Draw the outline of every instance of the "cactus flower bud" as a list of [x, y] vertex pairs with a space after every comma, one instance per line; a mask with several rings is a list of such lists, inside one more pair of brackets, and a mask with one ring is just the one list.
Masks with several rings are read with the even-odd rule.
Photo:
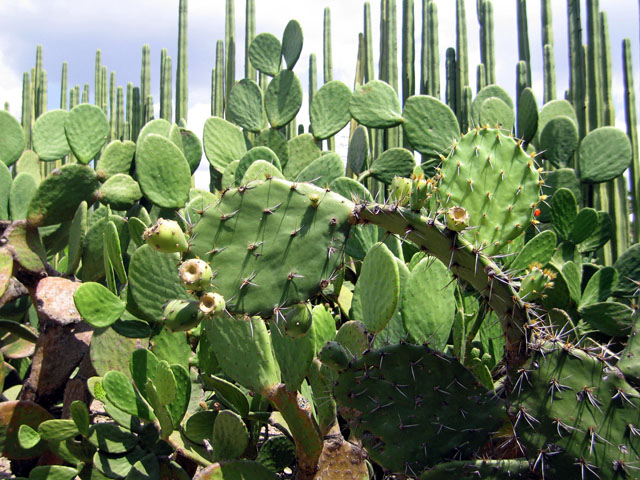
[[312, 193], [309, 196], [310, 207], [316, 208], [319, 206], [320, 200], [320, 196], [316, 193]]
[[212, 270], [208, 263], [200, 259], [193, 258], [185, 261], [180, 265], [179, 272], [180, 277], [186, 287], [191, 290], [196, 291], [201, 291], [211, 284]]
[[470, 218], [468, 212], [465, 208], [459, 206], [455, 206], [448, 209], [446, 213], [446, 224], [447, 228], [453, 231], [458, 232], [462, 231], [469, 226], [469, 220]]
[[393, 202], [399, 206], [404, 206], [408, 203], [411, 196], [412, 182], [409, 178], [395, 176], [393, 179], [391, 184], [390, 197]]
[[544, 289], [552, 287], [555, 274], [547, 269], [542, 269], [538, 263], [534, 263], [527, 269], [525, 277], [522, 279], [519, 292], [520, 298], [526, 301], [530, 301], [542, 297], [542, 293]]
[[144, 231], [143, 238], [151, 247], [160, 252], [165, 253], [185, 252], [188, 248], [187, 240], [183, 232], [178, 223], [172, 220], [167, 220], [160, 218], [155, 224]]

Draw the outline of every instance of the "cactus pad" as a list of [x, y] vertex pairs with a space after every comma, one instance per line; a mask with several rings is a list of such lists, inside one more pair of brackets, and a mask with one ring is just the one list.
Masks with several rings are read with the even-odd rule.
[[445, 459], [461, 455], [473, 455], [487, 440], [487, 435], [499, 427], [504, 415], [499, 404], [490, 399], [488, 391], [476, 381], [472, 374], [454, 359], [423, 346], [402, 344], [387, 346], [380, 350], [367, 353], [339, 375], [334, 391], [341, 415], [348, 420], [353, 434], [362, 441], [371, 458], [390, 471], [415, 474]]
[[540, 198], [540, 179], [535, 162], [513, 138], [503, 135], [499, 130], [485, 128], [474, 130], [463, 136], [443, 163], [438, 187], [440, 207], [444, 209], [454, 206], [464, 207], [470, 214], [470, 228], [460, 234], [478, 249], [482, 248], [486, 254], [491, 255], [499, 251], [510, 241], [522, 233], [532, 221], [533, 212]]
[[[231, 312], [271, 315], [275, 308], [306, 300], [327, 286], [341, 261], [349, 225], [348, 221], [353, 205], [342, 197], [311, 185], [290, 183], [280, 179], [273, 178], [263, 182], [253, 182], [246, 186], [227, 191], [218, 204], [210, 207], [194, 227], [190, 254], [210, 262], [214, 273], [213, 285], [224, 297]], [[315, 194], [319, 201], [315, 207], [309, 198]]]
[[532, 457], [539, 456], [535, 464], [538, 472], [544, 467], [547, 478], [595, 478], [606, 479], [635, 477], [638, 447], [640, 447], [640, 437], [637, 427], [640, 423], [640, 394], [627, 383], [622, 376], [608, 373], [604, 362], [571, 345], [564, 344], [553, 347], [548, 343], [539, 347], [544, 353], [535, 354], [520, 371], [511, 395], [517, 435]]

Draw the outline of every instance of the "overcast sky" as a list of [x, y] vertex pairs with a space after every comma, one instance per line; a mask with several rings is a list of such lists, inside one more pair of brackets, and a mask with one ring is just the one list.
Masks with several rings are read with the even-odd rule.
[[[49, 79], [48, 100], [49, 110], [59, 107], [61, 66], [63, 61], [69, 62], [69, 87], [89, 83], [92, 103], [95, 50], [101, 48], [103, 65], [116, 72], [117, 84], [126, 87], [127, 81], [139, 85], [142, 44], [151, 46], [152, 92], [156, 104], [159, 100], [160, 50], [165, 46], [173, 60], [174, 78], [177, 56], [178, 0], [0, 0], [0, 102], [9, 101], [11, 112], [19, 118], [21, 107], [22, 74], [34, 65], [36, 45], [43, 44], [44, 67]], [[256, 0], [257, 33], [270, 32], [280, 38], [289, 19], [298, 19], [304, 31], [304, 49], [295, 69], [306, 91], [308, 79], [308, 61], [310, 53], [317, 53], [319, 78], [322, 83], [322, 32], [324, 7], [331, 8], [334, 78], [352, 87], [354, 79], [358, 36], [363, 24], [363, 0]], [[189, 127], [202, 136], [202, 126], [210, 111], [211, 68], [215, 65], [215, 40], [224, 39], [224, 0], [189, 0]], [[618, 126], [624, 128], [623, 78], [622, 73], [622, 40], [630, 37], [633, 47], [636, 90], [640, 83], [638, 75], [638, 2], [634, 0], [600, 0], [600, 8], [608, 14], [612, 48], [614, 96]], [[516, 63], [518, 59], [517, 43], [516, 0], [493, 0], [494, 14], [497, 82], [514, 96]], [[562, 97], [568, 84], [568, 66], [566, 0], [553, 0], [553, 17], [558, 96]], [[532, 59], [533, 87], [540, 102], [542, 98], [542, 75], [540, 21], [540, 0], [528, 0], [529, 39]], [[441, 69], [444, 74], [444, 56], [446, 48], [455, 45], [455, 0], [438, 0]], [[478, 24], [476, 14], [476, 0], [466, 0], [469, 47], [470, 81], [475, 90], [475, 67], [479, 62]], [[237, 78], [243, 77], [245, 0], [236, 0]], [[380, 1], [371, 1], [376, 66]], [[415, 0], [416, 42], [417, 63], [420, 57], [421, 0]], [[308, 124], [307, 96], [298, 118], [299, 123]], [[401, 28], [402, 0], [397, 0], [399, 32]], [[583, 5], [583, 21], [587, 9]]]

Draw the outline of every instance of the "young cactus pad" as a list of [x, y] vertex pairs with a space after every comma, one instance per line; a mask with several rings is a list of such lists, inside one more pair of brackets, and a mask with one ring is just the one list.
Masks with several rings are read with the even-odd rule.
[[489, 256], [502, 250], [508, 242], [522, 233], [532, 221], [534, 210], [540, 199], [540, 176], [533, 158], [526, 153], [515, 139], [504, 135], [497, 129], [483, 128], [472, 130], [460, 139], [442, 165], [438, 187], [439, 206], [444, 210], [457, 205], [466, 209], [469, 215], [469, 229], [461, 233], [464, 238]]
[[342, 261], [353, 204], [336, 194], [309, 184], [297, 184], [274, 178], [261, 182], [251, 182], [244, 186], [226, 191], [218, 203], [209, 207], [194, 227], [189, 254], [210, 262], [214, 274], [212, 282], [216, 291], [225, 297], [228, 311], [239, 313], [270, 315], [277, 309], [306, 300], [328, 285]]

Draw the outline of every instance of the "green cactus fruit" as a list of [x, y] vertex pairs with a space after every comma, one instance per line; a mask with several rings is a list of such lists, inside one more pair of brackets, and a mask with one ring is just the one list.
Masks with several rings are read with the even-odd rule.
[[390, 200], [399, 206], [406, 206], [408, 203], [411, 196], [412, 188], [413, 183], [411, 179], [403, 177], [395, 176], [391, 182], [390, 195]]
[[211, 292], [207, 292], [200, 297], [199, 308], [200, 312], [206, 315], [215, 315], [224, 311], [226, 307], [226, 305], [224, 297], [218, 293]]
[[410, 200], [410, 206], [411, 210], [418, 212], [427, 205], [433, 195], [434, 189], [433, 181], [430, 179], [425, 179], [421, 168], [417, 167], [411, 177], [412, 181], [412, 188]]
[[448, 229], [456, 232], [460, 232], [469, 226], [469, 215], [466, 209], [462, 207], [456, 206], [448, 208], [445, 214], [446, 221], [446, 225]]
[[291, 309], [285, 312], [283, 325], [284, 329], [284, 334], [291, 338], [299, 338], [304, 336], [308, 333], [312, 326], [312, 317], [310, 308], [307, 303], [299, 303], [289, 308]]
[[184, 252], [188, 250], [189, 246], [186, 238], [180, 226], [176, 221], [159, 218], [157, 223], [145, 230], [143, 237], [147, 244], [159, 252], [164, 253]]
[[200, 291], [208, 288], [211, 284], [213, 274], [210, 265], [206, 262], [196, 258], [183, 261], [179, 268], [179, 275], [186, 288], [193, 291]]
[[520, 142], [502, 134], [500, 130], [487, 128], [473, 130], [463, 136], [459, 142], [454, 145], [450, 154], [443, 162], [438, 185], [438, 200], [441, 208], [445, 209], [455, 205], [465, 208], [468, 212], [470, 229], [464, 231], [460, 235], [475, 247], [488, 255], [492, 255], [504, 249], [508, 243], [522, 233], [534, 221], [533, 214], [540, 199], [540, 187], [542, 183], [534, 159], [523, 150]]
[[170, 301], [166, 306], [163, 313], [163, 320], [166, 327], [173, 331], [187, 331], [198, 326], [204, 317], [204, 313], [199, 310], [199, 302], [194, 300], [175, 299]]
[[556, 276], [553, 272], [547, 269], [543, 269], [541, 264], [537, 263], [532, 263], [526, 271], [519, 290], [519, 297], [525, 301], [532, 301], [541, 297], [544, 290], [550, 288], [554, 285], [553, 282]]
[[328, 367], [336, 371], [341, 372], [348, 368], [351, 356], [341, 344], [335, 341], [328, 341], [318, 353], [318, 357], [321, 362]]

